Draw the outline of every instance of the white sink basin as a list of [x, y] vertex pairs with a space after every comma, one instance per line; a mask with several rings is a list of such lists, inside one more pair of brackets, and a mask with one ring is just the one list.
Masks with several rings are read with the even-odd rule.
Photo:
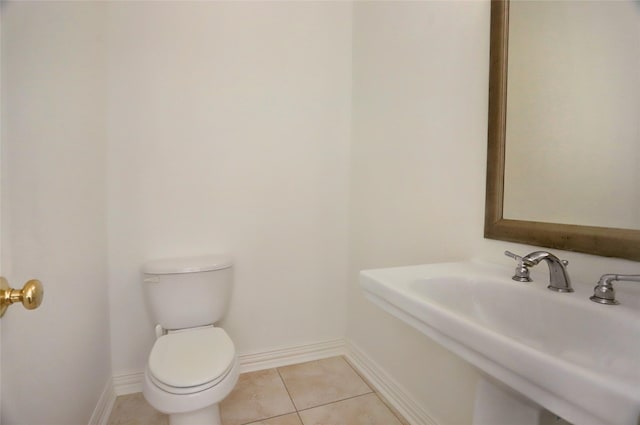
[[382, 308], [420, 330], [494, 378], [547, 409], [578, 425], [640, 425], [640, 311], [624, 306], [604, 306], [589, 301], [590, 287], [575, 286], [574, 293], [558, 293], [546, 289], [548, 282], [519, 283], [512, 280], [513, 268], [471, 261], [361, 271], [360, 281], [367, 297]]

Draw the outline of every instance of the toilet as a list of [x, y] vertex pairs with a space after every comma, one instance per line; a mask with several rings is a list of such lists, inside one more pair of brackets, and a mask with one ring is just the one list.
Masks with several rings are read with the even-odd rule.
[[219, 403], [231, 392], [239, 377], [238, 361], [233, 342], [223, 329], [214, 325], [224, 316], [230, 298], [233, 280], [231, 258], [227, 255], [210, 255], [203, 256], [156, 260], [145, 263], [142, 268], [144, 291], [150, 312], [156, 326], [156, 339], [149, 355], [143, 383], [143, 395], [150, 405], [159, 411], [168, 414], [170, 425], [221, 425]]

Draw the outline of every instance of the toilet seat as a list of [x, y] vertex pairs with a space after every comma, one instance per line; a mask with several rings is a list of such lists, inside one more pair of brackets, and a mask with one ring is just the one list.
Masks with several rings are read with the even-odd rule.
[[148, 373], [150, 380], [161, 389], [172, 394], [190, 394], [200, 392], [212, 387], [225, 378], [234, 365], [235, 359], [235, 351], [234, 344], [224, 330], [211, 326], [199, 328], [174, 331], [162, 336], [156, 340], [149, 356]]

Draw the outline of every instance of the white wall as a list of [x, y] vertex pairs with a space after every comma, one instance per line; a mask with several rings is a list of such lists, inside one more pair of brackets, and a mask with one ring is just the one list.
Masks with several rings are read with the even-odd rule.
[[[477, 373], [467, 364], [425, 337], [366, 301], [357, 285], [357, 271], [361, 269], [433, 262], [478, 257], [507, 265], [514, 262], [502, 254], [505, 249], [525, 254], [539, 248], [483, 239], [488, 71], [489, 2], [357, 2], [354, 7], [354, 28], [353, 135], [351, 156], [350, 269], [347, 336], [414, 396], [440, 425], [458, 425], [471, 423]], [[600, 275], [607, 272], [639, 273], [638, 263], [555, 250], [558, 255], [569, 260], [573, 284], [593, 286]], [[622, 284], [616, 289], [629, 303], [631, 291], [640, 296], [640, 288]], [[544, 282], [549, 272], [543, 267], [534, 269], [532, 273], [537, 282]]]
[[351, 4], [344, 2], [142, 2], [108, 4], [109, 120], [109, 259], [113, 365], [114, 375], [142, 371], [153, 341], [153, 328], [144, 305], [139, 270], [144, 260], [228, 250], [235, 258], [235, 287], [229, 314], [224, 324], [240, 353], [340, 338], [345, 334], [348, 180], [351, 96]]
[[353, 138], [352, 143], [350, 250], [351, 257], [347, 336], [401, 384], [441, 424], [471, 424], [472, 404], [477, 375], [470, 366], [421, 334], [366, 301], [357, 283], [357, 270], [467, 258], [472, 255], [475, 242], [482, 234], [487, 107], [489, 4], [485, 2], [357, 2], [354, 6]]
[[45, 299], [39, 310], [27, 311], [19, 305], [11, 307], [2, 319], [2, 424], [86, 424], [111, 373], [110, 368], [109, 328], [106, 262], [106, 205], [105, 70], [103, 52], [104, 11], [102, 3], [46, 2], [2, 3], [2, 220], [2, 271], [14, 287], [21, 287], [28, 279], [37, 278], [44, 283]]
[[[486, 150], [489, 2], [227, 3], [37, 3], [3, 4], [3, 147], [2, 156], [3, 270], [15, 286], [34, 276], [45, 282], [45, 304], [32, 313], [15, 306], [2, 320], [3, 423], [85, 423], [109, 374], [109, 312], [113, 374], [142, 371], [152, 342], [152, 325], [143, 303], [138, 270], [144, 259], [228, 249], [236, 258], [236, 287], [226, 326], [241, 353], [346, 336], [391, 374], [443, 425], [469, 424], [477, 374], [468, 364], [364, 300], [357, 285], [358, 269], [479, 257], [508, 262], [503, 249], [525, 253], [535, 248], [482, 239]], [[561, 252], [569, 261], [575, 285], [590, 285], [603, 272], [638, 273], [637, 263]], [[27, 355], [20, 347], [20, 331], [32, 334]], [[38, 400], [38, 409], [20, 408], [28, 395]], [[632, 287], [618, 285], [621, 298]]]

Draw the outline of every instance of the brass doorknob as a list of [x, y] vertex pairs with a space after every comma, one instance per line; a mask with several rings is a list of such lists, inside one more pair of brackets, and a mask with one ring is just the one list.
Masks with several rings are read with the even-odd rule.
[[43, 286], [39, 280], [32, 279], [25, 283], [24, 287], [21, 290], [17, 289], [11, 289], [5, 277], [0, 277], [0, 317], [3, 316], [8, 306], [16, 302], [21, 302], [25, 308], [31, 310], [37, 308], [42, 302], [44, 294]]

